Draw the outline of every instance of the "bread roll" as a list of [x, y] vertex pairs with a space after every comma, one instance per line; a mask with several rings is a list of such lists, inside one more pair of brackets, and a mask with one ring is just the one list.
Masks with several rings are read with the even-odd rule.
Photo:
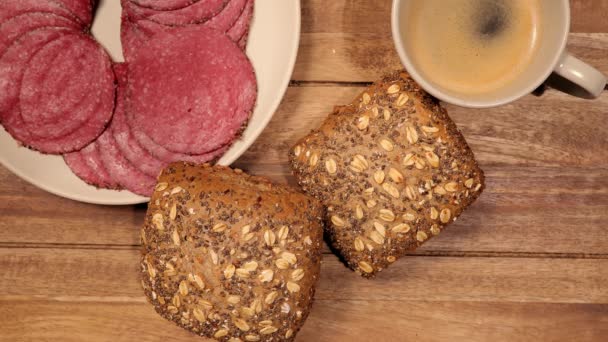
[[199, 335], [223, 341], [291, 341], [306, 319], [311, 307], [320, 268], [322, 235], [322, 206], [317, 200], [285, 186], [271, 184], [268, 180], [247, 175], [241, 171], [219, 166], [195, 165], [184, 163], [173, 163], [163, 171], [150, 202], [142, 233], [143, 247], [142, 264], [143, 286], [147, 297], [161, 316]]
[[349, 267], [366, 277], [372, 276], [439, 233], [479, 196], [484, 187], [484, 176], [464, 138], [438, 102], [425, 92], [404, 72], [396, 72], [385, 77], [368, 88], [349, 105], [336, 108], [319, 128], [300, 140], [290, 151], [289, 157], [296, 177], [303, 190], [321, 200], [327, 207], [326, 228], [333, 247], [342, 255]]

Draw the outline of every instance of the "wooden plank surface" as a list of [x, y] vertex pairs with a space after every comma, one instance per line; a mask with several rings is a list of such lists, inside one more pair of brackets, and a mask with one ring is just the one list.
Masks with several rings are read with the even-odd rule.
[[[608, 317], [608, 294], [602, 287], [608, 280], [608, 273], [601, 271], [608, 266], [608, 260], [556, 259], [415, 257], [401, 261], [374, 280], [363, 279], [349, 271], [334, 257], [326, 257], [322, 266], [322, 274], [313, 311], [300, 340], [352, 341], [355, 337], [375, 333], [390, 339], [422, 336], [426, 340], [440, 341], [451, 336], [479, 340], [492, 336], [505, 341], [515, 338], [550, 338], [580, 336], [597, 339], [606, 332]], [[140, 340], [145, 341], [172, 336], [179, 342], [191, 339], [189, 334], [158, 317], [142, 295], [138, 273], [139, 252], [135, 249], [88, 249], [0, 248], [0, 268], [10, 270], [0, 281], [0, 315], [7, 318], [2, 322], [4, 336], [14, 341], [47, 338], [76, 341], [85, 337], [93, 341], [102, 341], [119, 331], [125, 333], [115, 334], [119, 341]], [[580, 329], [580, 321], [596, 325], [595, 329]], [[31, 322], [28, 326], [18, 323], [24, 320]], [[435, 325], [440, 331], [427, 331]]]
[[[443, 254], [475, 252], [553, 254], [579, 256], [605, 254], [608, 243], [608, 236], [605, 232], [608, 207], [608, 173], [605, 168], [589, 168], [583, 174], [579, 168], [535, 167], [484, 167], [488, 177], [488, 187], [484, 195], [462, 217], [439, 236], [428, 242], [418, 252], [439, 252]], [[38, 195], [20, 196], [9, 194], [0, 195], [0, 214], [4, 217], [0, 222], [0, 245], [16, 246], [26, 244], [63, 244], [132, 246], [139, 245], [139, 227], [143, 219], [144, 209], [129, 207], [124, 208], [104, 207], [76, 203], [31, 189]], [[266, 164], [255, 166], [254, 173], [263, 174]]]
[[[399, 69], [401, 65], [393, 44], [390, 34], [365, 32], [357, 33], [337, 33], [315, 32], [313, 33], [302, 33], [299, 53], [293, 79], [299, 81], [336, 82], [371, 82], [375, 80], [388, 70]], [[605, 57], [608, 46], [608, 33], [571, 33], [569, 37], [568, 48], [570, 52], [603, 72], [608, 74], [608, 62]]]
[[[335, 301], [317, 300], [306, 324], [298, 335], [297, 341], [334, 341], [339, 342], [370, 341], [374, 338], [381, 341], [506, 341], [601, 341], [608, 333], [608, 310], [605, 305], [469, 302], [429, 302], [414, 300], [392, 301]], [[68, 302], [36, 300], [20, 301], [3, 301], [0, 312], [3, 318], [1, 339], [13, 342], [46, 341], [79, 342], [103, 342], [107, 341], [124, 342], [140, 341], [145, 342], [172, 341], [179, 342], [208, 341], [187, 332], [160, 318], [147, 303], [104, 302], [98, 301]]]
[[[373, 338], [383, 341], [506, 341], [601, 341], [608, 333], [608, 310], [605, 305], [470, 302], [380, 301], [369, 302], [348, 300], [344, 301], [317, 300], [306, 324], [298, 336], [297, 341], [334, 341], [338, 342], [369, 341]], [[208, 341], [187, 332], [160, 318], [148, 303], [131, 303], [88, 301], [84, 302], [52, 302], [40, 300], [3, 302], [0, 311], [3, 318], [1, 339], [12, 342], [47, 341], [78, 342], [86, 341], [143, 342], [173, 341], [177, 342]]]
[[[510, 105], [492, 109], [474, 110], [448, 106], [450, 114], [469, 142], [487, 175], [487, 191], [454, 225], [426, 245], [381, 273], [376, 280], [363, 280], [348, 270], [326, 248], [322, 274], [312, 313], [296, 341], [605, 341], [608, 334], [608, 136], [608, 91], [595, 101], [581, 100], [550, 89], [540, 96], [528, 96]], [[146, 206], [111, 207], [90, 205], [58, 198], [32, 186], [0, 166], [0, 316], [0, 341], [202, 341], [159, 317], [144, 299], [138, 279], [138, 233]], [[390, 37], [390, 0], [302, 0], [303, 22], [299, 55], [290, 88], [276, 115], [255, 144], [234, 165], [278, 182], [294, 184], [287, 162], [286, 151], [299, 138], [321, 122], [334, 105], [347, 103], [368, 84], [385, 72], [401, 67]], [[608, 74], [608, 0], [576, 0], [571, 2], [573, 16], [568, 48], [575, 55]]]
[[[321, 32], [328, 33], [361, 33], [365, 32], [372, 33], [390, 34], [390, 16], [392, 0], [371, 0], [367, 1], [357, 0], [302, 0], [302, 32], [307, 33]], [[606, 21], [606, 13], [608, 13], [608, 3], [604, 0], [570, 0], [571, 13], [571, 32], [608, 32], [608, 21]]]
[[[608, 259], [534, 258], [510, 257], [465, 257], [411, 256], [399, 261], [372, 280], [364, 279], [350, 271], [333, 255], [324, 255], [316, 299], [338, 301], [349, 300], [372, 301], [415, 300], [435, 301], [508, 302], [585, 303], [608, 304], [608, 293], [604, 286], [608, 281]], [[0, 248], [0, 269], [7, 270], [0, 280], [0, 301], [11, 300], [42, 299], [56, 301], [84, 301], [88, 300], [145, 302], [141, 288], [139, 258], [139, 249], [25, 248]]]

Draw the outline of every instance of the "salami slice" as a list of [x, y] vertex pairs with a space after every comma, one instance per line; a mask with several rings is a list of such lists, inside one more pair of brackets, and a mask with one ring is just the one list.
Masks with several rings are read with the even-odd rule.
[[80, 25], [83, 29], [86, 25], [68, 9], [58, 1], [50, 0], [52, 1], [30, 0], [2, 0], [0, 3], [0, 22], [4, 22], [11, 18], [22, 14], [36, 12], [43, 12], [50, 13], [65, 17], [75, 21]]
[[238, 42], [238, 46], [243, 50], [245, 51], [247, 47], [249, 35], [249, 29]]
[[191, 24], [202, 23], [220, 14], [227, 5], [230, 0], [201, 0], [191, 5], [177, 10], [164, 11], [160, 11], [143, 8], [133, 4], [127, 4], [125, 8], [131, 19], [135, 21], [143, 19], [148, 19], [163, 25], [174, 26], [183, 26]]
[[132, 135], [142, 148], [156, 158], [166, 163], [181, 161], [196, 163], [202, 163], [213, 162], [220, 158], [228, 149], [231, 144], [225, 145], [213, 151], [202, 154], [192, 155], [174, 152], [168, 150], [162, 146], [157, 144], [141, 131], [131, 131]]
[[81, 150], [64, 155], [64, 159], [66, 163], [77, 176], [88, 184], [100, 188], [115, 189], [119, 189], [119, 186], [111, 177], [102, 162], [97, 142], [93, 142]]
[[[46, 46], [30, 61], [29, 66], [25, 72], [21, 86], [20, 100], [21, 114], [28, 130], [39, 140], [52, 140], [69, 135], [87, 124], [92, 129], [78, 132], [85, 144], [95, 139], [103, 130], [111, 118], [114, 106], [114, 78], [109, 57], [101, 47], [86, 34], [72, 34], [61, 38]], [[83, 146], [73, 146], [81, 149]]]
[[[81, 103], [82, 94], [78, 91], [74, 94], [74, 88], [81, 88], [80, 82], [70, 82], [73, 63], [78, 60], [78, 45], [81, 37], [75, 34], [65, 36], [47, 45], [32, 58], [25, 71], [21, 89], [20, 98], [21, 114], [27, 128], [34, 136], [45, 139], [58, 137], [72, 132], [86, 121], [90, 113], [96, 108], [97, 98], [86, 102], [86, 111], [75, 110]], [[55, 130], [45, 129], [43, 134], [38, 133], [45, 124], [51, 125]], [[63, 89], [69, 97], [63, 98]]]
[[73, 20], [47, 12], [32, 12], [15, 16], [0, 24], [0, 56], [2, 56], [8, 47], [17, 39], [34, 30], [45, 27], [60, 27], [71, 28], [75, 30], [80, 29], [79, 25]]
[[152, 139], [155, 143], [175, 152], [187, 154], [202, 154], [216, 150], [232, 142], [241, 131], [251, 113], [257, 97], [257, 86], [253, 67], [243, 52], [225, 34], [199, 25], [186, 28], [178, 28], [156, 35], [144, 46], [138, 50], [129, 66], [128, 109], [127, 114], [129, 125], [134, 133], [139, 130]]
[[57, 2], [64, 6], [67, 9], [84, 24], [87, 28], [91, 26], [93, 18], [93, 0], [51, 0]]
[[[41, 139], [37, 137], [31, 138], [25, 146], [43, 153], [52, 154], [64, 154], [79, 150], [86, 146], [97, 138], [101, 133], [105, 131], [108, 123], [105, 119], [105, 117], [100, 115], [96, 115], [92, 117], [83, 125], [76, 130], [66, 135], [60, 137], [49, 139]], [[107, 107], [103, 103], [99, 103], [97, 111], [101, 111], [103, 107]]]
[[147, 41], [148, 37], [142, 32], [138, 26], [128, 19], [127, 15], [123, 15], [121, 22], [121, 39], [123, 54], [124, 58], [127, 62], [130, 61], [133, 55], [140, 45]]
[[132, 22], [124, 16], [123, 18], [121, 32], [123, 50], [123, 54], [126, 61], [129, 62], [139, 47], [145, 44], [155, 35], [171, 29], [171, 28], [146, 19], [137, 21], [137, 23]]
[[[235, 23], [227, 32], [227, 34], [233, 41], [238, 42], [246, 35], [248, 34], [249, 29], [253, 15], [254, 11], [254, 0], [248, 0], [245, 8], [238, 19]], [[246, 43], [247, 38], [245, 38]]]
[[164, 163], [154, 157], [139, 145], [139, 144], [132, 136], [126, 121], [124, 106], [126, 93], [127, 77], [127, 66], [124, 64], [115, 64], [114, 69], [118, 85], [117, 90], [117, 100], [113, 120], [111, 126], [113, 137], [120, 151], [130, 163], [137, 167], [141, 171], [147, 175], [152, 177], [156, 177], [165, 165]]
[[8, 132], [17, 140], [25, 144], [31, 139], [31, 134], [27, 130], [20, 114], [19, 101], [19, 93], [25, 69], [29, 62], [45, 45], [73, 32], [66, 28], [40, 28], [22, 36], [11, 44], [0, 59], [0, 121]]
[[150, 20], [138, 20], [136, 25], [140, 32], [146, 37], [145, 40], [146, 42], [154, 36], [158, 34], [163, 33], [171, 28], [167, 26], [159, 24]]
[[97, 141], [99, 148], [101, 159], [110, 176], [126, 189], [134, 193], [144, 196], [150, 196], [156, 183], [156, 178], [151, 177], [146, 175], [140, 171], [125, 158], [121, 153], [109, 129], [101, 135]]
[[126, 2], [130, 2], [138, 6], [159, 11], [175, 10], [187, 7], [191, 5], [200, 1], [204, 2], [207, 0], [126, 0]]
[[112, 134], [120, 151], [128, 161], [138, 168], [143, 173], [149, 176], [155, 177], [166, 164], [157, 159], [139, 145], [138, 141], [132, 136], [126, 121], [124, 111], [119, 111], [118, 106], [113, 119], [112, 128]]
[[118, 83], [116, 108], [111, 125], [113, 136], [120, 151], [125, 157], [130, 162], [141, 171], [146, 174], [153, 177], [157, 177], [160, 171], [170, 163], [177, 161], [185, 161], [197, 163], [204, 163], [213, 161], [224, 153], [227, 147], [221, 149], [204, 155], [197, 155], [193, 156], [171, 152], [155, 144], [147, 139], [149, 151], [140, 144], [133, 136], [129, 128], [124, 110], [124, 103], [126, 95], [127, 67], [125, 64], [115, 64], [114, 69]]
[[[123, 50], [123, 54], [128, 62], [138, 47], [142, 45], [155, 35], [163, 32], [172, 28], [174, 26], [160, 24], [151, 17], [139, 16], [140, 19], [133, 19], [133, 16], [123, 15], [121, 31]], [[222, 32], [227, 32], [236, 22], [239, 18], [249, 0], [230, 0], [220, 13], [204, 23], [204, 25]], [[239, 46], [245, 46], [247, 38], [245, 34], [243, 37], [238, 37], [238, 42]], [[232, 35], [238, 36], [237, 33]]]
[[248, 0], [231, 0], [222, 11], [212, 18], [205, 23], [207, 27], [215, 29], [222, 32], [226, 32], [234, 25], [241, 15], [246, 7]]
[[[97, 173], [88, 166], [82, 154], [78, 152], [72, 152], [74, 153], [67, 154], [63, 156], [65, 162], [75, 175], [86, 183], [93, 186], [100, 187], [101, 181], [97, 175]], [[93, 146], [94, 150], [94, 143], [88, 146]]]

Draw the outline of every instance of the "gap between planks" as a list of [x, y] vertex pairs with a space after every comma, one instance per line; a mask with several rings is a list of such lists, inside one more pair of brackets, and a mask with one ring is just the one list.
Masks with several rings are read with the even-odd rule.
[[[537, 259], [608, 259], [608, 253], [556, 253], [512, 252], [499, 252], [477, 251], [461, 251], [421, 250], [408, 253], [405, 256], [412, 257], [460, 257], [465, 258], [469, 257], [474, 258], [508, 258]], [[35, 243], [20, 243], [0, 242], [0, 248], [17, 249], [53, 249], [76, 250], [138, 250], [142, 245], [92, 244]], [[326, 245], [322, 254], [329, 255], [334, 255]]]
[[[608, 281], [607, 260], [476, 258], [426, 257], [404, 258], [382, 272], [373, 280], [365, 279], [348, 269], [334, 255], [324, 255], [316, 298], [328, 300], [350, 300], [357, 299], [363, 301], [417, 299], [426, 301], [527, 302], [560, 303], [608, 304], [608, 293], [602, 285]], [[130, 297], [140, 301], [143, 296], [141, 285], [140, 253], [136, 250], [62, 250], [10, 249], [2, 248], [0, 252], [0, 266], [5, 274], [0, 280], [0, 301], [18, 298], [36, 300], [77, 301], [82, 297], [91, 300], [102, 297], [120, 301]]]
[[[334, 81], [312, 80], [291, 80], [289, 84], [290, 87], [367, 87], [373, 84], [373, 82], [350, 82]], [[538, 88], [540, 89], [545, 87], [544, 83]], [[608, 91], [608, 85], [607, 83], [604, 89]], [[546, 89], [542, 89], [541, 93]], [[535, 94], [536, 90], [532, 93]]]
[[373, 82], [348, 82], [340, 81], [306, 80], [291, 80], [289, 86], [292, 87], [366, 87], [370, 86]]
[[[383, 341], [450, 341], [454, 342], [493, 341], [497, 342], [526, 340], [539, 341], [603, 341], [608, 333], [608, 306], [589, 304], [553, 304], [486, 302], [375, 301], [370, 303], [353, 300], [337, 301], [316, 300], [309, 318], [298, 336], [297, 341], [320, 341], [349, 342], [378, 340], [381, 335]], [[46, 340], [71, 342], [90, 341], [127, 341], [152, 342], [168, 340], [173, 341], [205, 341], [159, 317], [148, 303], [67, 303], [36, 301], [22, 302], [6, 301], [0, 309], [5, 318], [0, 324], [4, 339], [11, 342], [23, 341]]]

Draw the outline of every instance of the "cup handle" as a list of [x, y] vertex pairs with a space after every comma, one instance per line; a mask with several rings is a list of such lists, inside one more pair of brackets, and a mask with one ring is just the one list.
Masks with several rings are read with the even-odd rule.
[[566, 52], [564, 52], [560, 61], [554, 71], [557, 74], [576, 84], [585, 90], [592, 98], [596, 98], [601, 94], [605, 87], [607, 82], [606, 76], [599, 71], [588, 64], [573, 56]]

